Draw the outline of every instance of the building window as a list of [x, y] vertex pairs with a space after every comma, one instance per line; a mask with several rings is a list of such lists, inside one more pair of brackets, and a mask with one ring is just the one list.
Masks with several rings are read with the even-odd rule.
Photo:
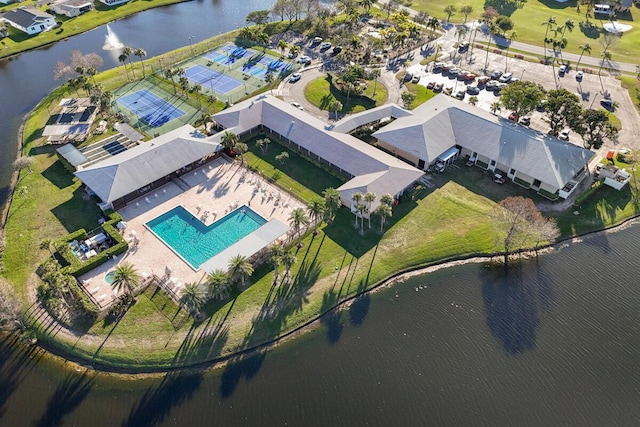
[[492, 167], [496, 165], [496, 161], [495, 160], [491, 160], [490, 162], [490, 166], [492, 166]]
[[511, 168], [509, 169], [509, 173], [507, 174], [511, 175], [515, 175], [516, 171], [515, 169]]
[[541, 181], [537, 179], [535, 179], [532, 185], [532, 187], [540, 187], [541, 183]]

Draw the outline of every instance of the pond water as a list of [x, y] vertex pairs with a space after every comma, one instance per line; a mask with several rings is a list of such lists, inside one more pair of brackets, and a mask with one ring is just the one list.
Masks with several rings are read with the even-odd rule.
[[[316, 330], [282, 346], [230, 362], [228, 366], [205, 373], [173, 373], [157, 379], [127, 379], [71, 369], [39, 352], [16, 347], [9, 338], [0, 341], [0, 426], [92, 425], [96, 426], [195, 425], [497, 425], [636, 425], [640, 416], [640, 370], [638, 316], [640, 309], [639, 265], [637, 254], [640, 226], [634, 225], [621, 232], [594, 236], [523, 264], [504, 273], [477, 264], [445, 269], [360, 298], [348, 309], [325, 316]], [[16, 132], [22, 116], [56, 85], [51, 76], [57, 59], [68, 61], [71, 50], [98, 51], [107, 32], [102, 28], [56, 45], [0, 62], [0, 148], [0, 198], [4, 201], [16, 145]], [[190, 35], [194, 41], [240, 26], [249, 10], [269, 8], [271, 1], [196, 1], [151, 11], [111, 24], [123, 43], [147, 49], [149, 57], [188, 43]], [[109, 53], [100, 51], [108, 68], [118, 63]]]

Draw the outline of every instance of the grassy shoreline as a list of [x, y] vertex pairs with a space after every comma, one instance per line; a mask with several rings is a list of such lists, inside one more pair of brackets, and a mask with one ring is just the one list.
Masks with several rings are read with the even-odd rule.
[[[381, 287], [400, 274], [466, 258], [489, 255], [496, 251], [494, 236], [486, 214], [496, 202], [509, 195], [521, 194], [536, 199], [536, 194], [512, 185], [495, 186], [480, 168], [462, 168], [435, 175], [435, 188], [419, 188], [394, 209], [394, 215], [387, 223], [383, 236], [376, 220], [362, 237], [353, 226], [353, 216], [345, 209], [341, 209], [334, 223], [323, 226], [317, 236], [307, 236], [291, 275], [301, 278], [294, 285], [273, 287], [273, 273], [270, 266], [258, 267], [252, 279], [252, 285], [228, 301], [208, 303], [207, 318], [201, 323], [190, 322], [176, 329], [157, 313], [151, 300], [145, 296], [118, 324], [99, 323], [77, 336], [60, 329], [42, 328], [36, 333], [46, 349], [78, 363], [124, 373], [158, 372], [189, 367], [208, 367], [217, 361], [232, 361], [247, 353], [291, 339], [309, 328], [324, 324], [328, 313], [365, 293]], [[33, 302], [38, 281], [34, 268], [50, 255], [38, 245], [46, 238], [56, 238], [78, 228], [92, 228], [99, 213], [93, 202], [82, 198], [77, 180], [70, 178], [57, 161], [51, 147], [40, 144], [39, 130], [46, 119], [48, 104], [70, 92], [62, 87], [53, 91], [30, 113], [23, 129], [23, 154], [35, 157], [32, 173], [22, 172], [17, 185], [29, 187], [27, 197], [13, 197], [5, 226], [6, 248], [3, 258], [6, 267], [2, 274], [12, 284], [26, 311]], [[638, 187], [634, 180], [631, 187], [617, 193], [614, 189], [603, 189], [582, 204], [579, 215], [573, 215], [572, 209], [556, 215], [565, 239], [612, 227], [638, 215], [636, 200]], [[249, 142], [250, 152], [245, 155], [246, 164], [267, 176], [295, 180], [296, 185], [286, 184], [302, 200], [312, 199], [325, 187], [318, 182], [335, 184], [335, 177], [323, 176], [321, 170], [312, 181], [295, 175], [314, 166], [292, 152], [286, 165], [274, 161], [274, 156], [286, 147], [273, 144], [266, 155], [255, 146], [253, 137]], [[120, 73], [110, 69], [96, 77], [107, 89], [125, 83]], [[151, 64], [159, 58], [149, 58]]]

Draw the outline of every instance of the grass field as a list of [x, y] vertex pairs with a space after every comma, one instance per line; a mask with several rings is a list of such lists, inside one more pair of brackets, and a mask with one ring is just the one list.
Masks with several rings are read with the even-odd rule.
[[[330, 105], [332, 101], [337, 100], [341, 102], [344, 108], [338, 113], [343, 114], [356, 113], [384, 104], [387, 100], [388, 96], [388, 92], [384, 84], [378, 81], [376, 85], [374, 82], [369, 82], [363, 96], [358, 96], [350, 95], [348, 104], [346, 94], [331, 84], [331, 77], [325, 76], [316, 79], [308, 83], [305, 87], [304, 91], [306, 99], [311, 103], [319, 108], [328, 111]], [[375, 97], [373, 96], [374, 86], [376, 91]]]
[[[492, 6], [502, 14], [509, 16], [514, 22], [514, 30], [517, 34], [517, 41], [535, 45], [542, 46], [546, 26], [542, 24], [547, 21], [550, 16], [554, 16], [558, 25], [563, 25], [569, 19], [574, 21], [575, 27], [572, 32], [566, 31], [565, 36], [569, 42], [564, 51], [580, 54], [580, 45], [588, 43], [592, 46], [591, 56], [599, 57], [602, 50], [601, 41], [605, 32], [601, 26], [610, 21], [597, 19], [589, 19], [597, 26], [593, 29], [585, 25], [585, 9], [583, 5], [579, 14], [576, 8], [577, 4], [576, 0], [572, 0], [562, 3], [551, 0], [532, 0], [524, 2], [522, 8], [515, 8], [515, 2], [506, 2], [470, 0], [461, 2], [457, 0], [414, 0], [411, 7], [417, 10], [424, 11], [445, 21], [447, 17], [443, 8], [451, 4], [459, 9], [461, 5], [472, 5], [473, 13], [469, 16], [469, 20], [479, 19], [485, 7]], [[611, 49], [615, 60], [625, 62], [634, 62], [640, 52], [640, 28], [637, 23], [640, 18], [640, 9], [633, 5], [629, 11], [619, 14], [618, 19], [619, 23], [633, 25], [634, 29], [625, 33]], [[451, 17], [451, 22], [458, 23], [464, 21], [464, 16], [459, 12]]]

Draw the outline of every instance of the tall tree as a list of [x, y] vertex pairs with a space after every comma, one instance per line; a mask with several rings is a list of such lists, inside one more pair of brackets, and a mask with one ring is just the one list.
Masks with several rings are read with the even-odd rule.
[[490, 210], [489, 217], [495, 230], [502, 249], [505, 265], [507, 265], [509, 255], [515, 251], [520, 250], [526, 247], [536, 246], [540, 243], [541, 228], [546, 231], [549, 220], [545, 219], [538, 210], [533, 201], [527, 198], [519, 196], [515, 197], [509, 197], [503, 200]]
[[432, 39], [435, 31], [440, 28], [440, 21], [435, 17], [431, 17], [428, 21], [426, 25], [430, 30], [430, 33], [429, 38]]
[[289, 220], [289, 225], [293, 228], [298, 240], [297, 244], [298, 248], [302, 246], [301, 241], [301, 237], [302, 227], [308, 225], [309, 220], [304, 209], [302, 208], [296, 208], [290, 213]]
[[145, 65], [143, 59], [143, 58], [147, 56], [147, 53], [145, 49], [141, 48], [136, 48], [134, 51], [135, 57], [136, 55], [139, 59], [142, 65], [143, 73], [143, 79], [146, 75]]
[[288, 43], [283, 39], [279, 39], [277, 46], [279, 50], [280, 49], [282, 57], [283, 55], [284, 57], [284, 53], [288, 46]]
[[233, 148], [239, 141], [239, 139], [237, 135], [232, 132], [228, 131], [225, 131], [225, 132], [221, 138], [221, 144], [223, 148], [229, 152], [233, 149]]
[[357, 192], [353, 194], [352, 195], [352, 209], [351, 209], [355, 216], [355, 227], [359, 226], [358, 225], [358, 213], [359, 215], [358, 207], [362, 202], [364, 196], [361, 192]]
[[337, 211], [340, 207], [342, 203], [339, 191], [333, 188], [328, 188], [323, 191], [323, 195], [326, 211], [326, 215], [327, 221], [332, 221]]
[[579, 122], [575, 127], [576, 132], [582, 136], [584, 148], [588, 148], [599, 149], [603, 144], [605, 139], [609, 139], [614, 138], [617, 133], [617, 129], [610, 123], [608, 113], [603, 110], [598, 110], [588, 109], [583, 111]]
[[253, 11], [248, 14], [245, 19], [247, 23], [253, 23], [256, 25], [263, 25], [269, 21], [269, 17], [270, 11], [268, 10], [256, 10], [258, 11]]
[[451, 16], [455, 14], [457, 12], [457, 8], [453, 5], [449, 5], [445, 6], [443, 10], [444, 10], [445, 14], [447, 14], [447, 22], [451, 22], [450, 21]]
[[380, 233], [382, 233], [383, 232], [385, 223], [387, 218], [392, 216], [392, 207], [384, 203], [382, 203], [375, 209], [374, 214], [375, 214], [380, 217]]
[[544, 95], [536, 83], [528, 81], [517, 81], [504, 88], [501, 92], [501, 102], [504, 107], [512, 111], [515, 116], [515, 120], [518, 121], [521, 117], [530, 113], [535, 110], [544, 96]]
[[362, 6], [365, 10], [366, 14], [369, 14], [371, 8], [376, 2], [376, 0], [361, 0], [359, 1], [361, 8]]
[[324, 200], [321, 198], [315, 198], [307, 205], [307, 211], [310, 218], [313, 224], [313, 232], [315, 236], [317, 233], [317, 229], [319, 225], [322, 221], [325, 216], [326, 209]]
[[282, 258], [282, 262], [285, 268], [285, 270], [283, 280], [284, 283], [288, 283], [290, 279], [290, 272], [291, 268], [297, 261], [297, 257], [291, 251], [287, 251], [283, 254]]
[[129, 294], [132, 300], [135, 300], [134, 293], [135, 288], [140, 284], [142, 279], [137, 270], [133, 265], [127, 262], [125, 262], [115, 266], [112, 286], [115, 290], [119, 291], [123, 290]]
[[242, 142], [238, 142], [234, 145], [233, 150], [235, 151], [236, 155], [236, 156], [240, 158], [242, 164], [244, 165], [244, 159], [243, 155], [248, 151], [248, 146], [246, 143]]
[[128, 69], [126, 63], [128, 57], [126, 54], [122, 53], [118, 56], [119, 63], [120, 62], [122, 63], [126, 73], [127, 81], [129, 81]]
[[[372, 208], [371, 210], [372, 204], [376, 199], [377, 197], [376, 193], [368, 192], [364, 195], [363, 199], [365, 202], [367, 207], [367, 211], [371, 214]], [[369, 213], [368, 222], [369, 228], [371, 228], [371, 216]]]
[[507, 42], [508, 40], [505, 58], [505, 73], [507, 72], [508, 68], [508, 64], [509, 52], [512, 42], [513, 41], [517, 39], [517, 33], [516, 31], [512, 31], [510, 35], [507, 38]]
[[198, 317], [201, 309], [206, 302], [206, 295], [205, 291], [201, 285], [193, 282], [185, 284], [180, 297], [180, 302], [186, 309], [190, 313], [195, 317]]
[[234, 283], [240, 283], [241, 287], [244, 288], [246, 280], [252, 275], [254, 270], [252, 264], [247, 260], [245, 256], [238, 254], [232, 258], [229, 262], [228, 272], [231, 279]]
[[338, 118], [338, 113], [343, 109], [343, 105], [340, 101], [333, 99], [335, 100], [331, 101], [328, 108], [330, 113], [334, 113], [334, 117], [336, 121]]
[[170, 68], [166, 68], [164, 71], [164, 77], [171, 80], [171, 82], [173, 86], [174, 92], [174, 96], [177, 92], [176, 85], [174, 78], [175, 74], [175, 71], [174, 70]]
[[582, 58], [585, 52], [587, 52], [589, 55], [591, 52], [591, 47], [589, 43], [585, 43], [585, 44], [579, 46], [581, 53], [578, 61], [576, 65], [576, 70], [579, 70], [579, 66]]
[[270, 248], [270, 260], [274, 268], [274, 283], [278, 283], [277, 282], [279, 275], [279, 267], [282, 262], [282, 258], [285, 252], [283, 246], [279, 243], [274, 243]]
[[582, 112], [582, 106], [578, 96], [563, 88], [548, 91], [546, 96], [547, 102], [545, 106], [545, 114], [549, 121], [552, 135], [557, 135], [560, 130], [571, 124], [573, 125], [579, 118]]
[[207, 284], [209, 289], [209, 295], [214, 298], [221, 300], [228, 298], [231, 290], [231, 284], [230, 279], [228, 273], [220, 269], [217, 269], [210, 273], [207, 280]]
[[472, 11], [474, 10], [472, 6], [470, 5], [465, 5], [460, 8], [460, 12], [464, 15], [464, 21], [465, 25], [468, 19], [468, 15], [469, 15], [474, 12]]
[[130, 68], [131, 68], [133, 79], [135, 79], [136, 78], [135, 71], [132, 64], [132, 60], [131, 57], [133, 53], [133, 49], [129, 46], [125, 46], [122, 51], [122, 54], [126, 55], [127, 60], [128, 58]]

